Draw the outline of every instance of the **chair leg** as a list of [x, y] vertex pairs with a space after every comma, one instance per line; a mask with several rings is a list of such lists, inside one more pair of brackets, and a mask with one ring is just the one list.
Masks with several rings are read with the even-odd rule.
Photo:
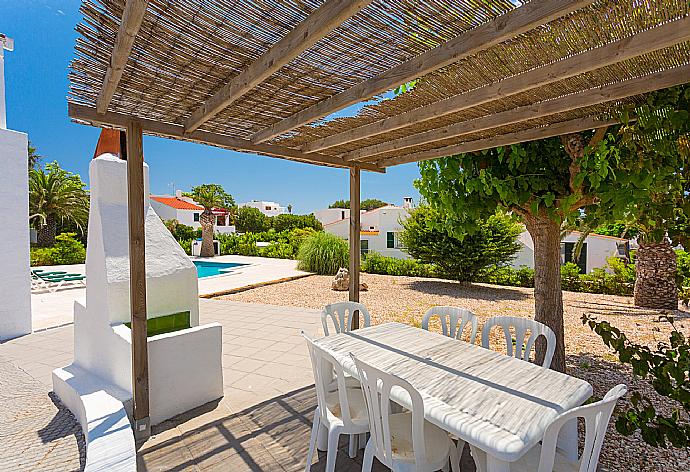
[[350, 434], [349, 437], [349, 448], [348, 452], [351, 459], [353, 459], [357, 456], [358, 444], [358, 435], [356, 434]]
[[365, 448], [363, 463], [362, 468], [362, 472], [371, 472], [373, 465], [374, 454], [374, 450], [373, 445], [370, 440]]
[[330, 429], [328, 435], [328, 441], [327, 460], [326, 465], [325, 472], [335, 472], [335, 467], [338, 449], [338, 444], [340, 433], [340, 429], [336, 427], [337, 428]]
[[367, 433], [361, 433], [359, 434], [358, 443], [359, 449], [363, 449], [366, 447], [367, 441]]
[[459, 439], [457, 447], [451, 442], [451, 446], [449, 456], [450, 454], [450, 460], [451, 468], [452, 472], [460, 472], [460, 456], [464, 447], [465, 442]]
[[310, 470], [316, 445], [316, 441], [319, 433], [320, 423], [320, 412], [318, 406], [314, 415], [313, 425], [311, 434], [309, 448], [306, 463], [305, 472], [310, 472]]

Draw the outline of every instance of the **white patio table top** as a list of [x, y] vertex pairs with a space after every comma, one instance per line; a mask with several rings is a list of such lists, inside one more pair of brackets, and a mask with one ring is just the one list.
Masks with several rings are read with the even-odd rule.
[[[375, 367], [403, 378], [420, 391], [425, 403], [425, 419], [488, 453], [489, 472], [508, 470], [508, 463], [517, 460], [541, 439], [546, 428], [560, 413], [581, 405], [592, 395], [592, 387], [585, 381], [471, 344], [398, 323], [388, 323], [319, 339], [317, 343], [341, 362], [346, 372], [357, 375], [350, 353]], [[391, 398], [405, 406], [410, 397], [400, 391], [391, 393]]]

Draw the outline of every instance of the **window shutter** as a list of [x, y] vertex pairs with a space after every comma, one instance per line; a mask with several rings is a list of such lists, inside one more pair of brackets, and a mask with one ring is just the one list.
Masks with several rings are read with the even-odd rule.
[[395, 246], [395, 242], [394, 233], [392, 232], [387, 232], [387, 248], [394, 248]]

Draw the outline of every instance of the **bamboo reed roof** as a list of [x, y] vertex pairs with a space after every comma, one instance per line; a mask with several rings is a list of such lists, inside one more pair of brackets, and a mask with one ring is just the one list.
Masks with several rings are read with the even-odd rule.
[[[356, 164], [370, 170], [467, 149], [484, 148], [529, 136], [549, 135], [547, 130], [576, 131], [596, 126], [592, 118], [608, 122], [621, 104], [638, 102], [651, 90], [690, 81], [690, 3], [685, 0], [605, 0], [560, 2], [566, 12], [515, 34], [504, 34], [512, 27], [516, 13], [547, 4], [548, 0], [425, 0], [326, 0], [129, 0], [84, 0], [81, 9], [85, 19], [76, 27], [79, 34], [70, 73], [70, 117], [95, 125], [123, 126], [124, 119], [142, 119], [144, 132], [302, 161], [342, 167]], [[300, 116], [364, 85], [420, 57], [430, 57], [457, 38], [480, 34], [490, 25], [495, 44], [480, 48], [460, 59], [447, 61], [421, 76], [411, 92], [382, 100], [380, 91], [370, 95], [376, 99], [352, 117], [294, 121]], [[201, 121], [195, 120], [215, 96], [223, 94], [225, 84], [244, 77], [292, 31], [315, 18], [318, 10], [356, 3], [343, 22], [325, 31], [320, 38], [267, 76], [245, 86], [239, 96]], [[124, 11], [137, 3], [145, 7], [140, 28], [136, 32], [119, 81], [104, 114], [95, 112], [123, 35], [121, 24]], [[565, 67], [571, 63], [583, 69]], [[484, 99], [474, 98], [486, 91]]]

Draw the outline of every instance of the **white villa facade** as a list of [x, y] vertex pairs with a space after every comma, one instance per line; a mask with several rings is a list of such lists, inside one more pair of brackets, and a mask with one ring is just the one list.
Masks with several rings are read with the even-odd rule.
[[[405, 220], [409, 215], [409, 206], [404, 207], [389, 205], [377, 209], [360, 213], [361, 229], [360, 233], [362, 255], [371, 252], [376, 252], [385, 256], [403, 259], [410, 259], [409, 255], [405, 252], [399, 236], [403, 228], [400, 222]], [[340, 213], [341, 209], [328, 209], [314, 212], [315, 216], [324, 224], [324, 231], [349, 240], [349, 227], [350, 223], [349, 210], [344, 210]], [[326, 223], [320, 218], [334, 218], [339, 214], [345, 217]], [[337, 212], [330, 210], [338, 210]]]
[[[576, 262], [580, 267], [582, 273], [590, 273], [593, 269], [606, 267], [609, 257], [615, 257], [626, 258], [629, 251], [629, 243], [627, 239], [595, 234], [589, 234], [584, 241], [579, 261], [572, 261], [572, 250], [581, 236], [581, 232], [573, 231], [567, 233], [561, 243], [561, 262]], [[513, 267], [527, 266], [534, 269], [534, 245], [530, 234], [525, 230], [518, 238], [521, 248], [512, 264]]]
[[[403, 229], [401, 224], [409, 215], [411, 203], [407, 197], [403, 206], [390, 205], [370, 211], [362, 211], [360, 216], [361, 222], [361, 253], [376, 252], [382, 255], [402, 259], [411, 258], [404, 249], [400, 236]], [[580, 266], [582, 273], [588, 273], [597, 268], [605, 268], [610, 257], [628, 258], [630, 243], [627, 239], [595, 234], [589, 234], [585, 239], [578, 262], [572, 260], [573, 249], [582, 234], [573, 230], [566, 234], [561, 243], [561, 253], [562, 263], [575, 262]], [[350, 216], [349, 209], [329, 208], [315, 211], [314, 215], [323, 225], [325, 231], [349, 241], [349, 232]], [[524, 230], [517, 239], [521, 247], [511, 264], [515, 269], [524, 266], [534, 269], [534, 244], [528, 232]]]
[[[150, 195], [150, 204], [162, 220], [168, 220], [175, 219], [180, 223], [197, 229], [201, 227], [200, 220], [200, 215], [205, 210], [192, 199], [182, 195], [182, 192], [178, 190], [175, 196], [165, 195], [158, 196]], [[229, 224], [229, 213], [221, 209], [214, 209], [213, 212], [215, 217], [214, 228], [215, 232], [226, 234], [235, 232], [235, 226]]]
[[271, 201], [267, 201], [251, 200], [253, 201], [246, 202], [239, 205], [239, 207], [250, 207], [259, 209], [263, 214], [270, 217], [288, 213], [288, 209], [280, 205], [279, 203]]

